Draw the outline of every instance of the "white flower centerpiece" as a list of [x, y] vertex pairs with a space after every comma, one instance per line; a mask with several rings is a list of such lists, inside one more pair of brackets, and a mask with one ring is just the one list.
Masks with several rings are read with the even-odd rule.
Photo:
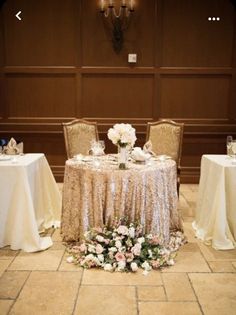
[[156, 235], [148, 234], [144, 234], [142, 225], [131, 223], [127, 224], [127, 218], [122, 218], [117, 221], [116, 219], [111, 227], [105, 226], [102, 228], [94, 228], [85, 233], [85, 239], [78, 245], [70, 247], [67, 250], [70, 255], [67, 259], [67, 262], [76, 264], [84, 268], [101, 268], [106, 271], [118, 271], [135, 272], [140, 268], [144, 269], [143, 274], [145, 275], [152, 269], [158, 269], [166, 266], [170, 266], [174, 264], [174, 259], [180, 246], [186, 242], [184, 235], [180, 231], [171, 233], [169, 242], [165, 247], [162, 243], [164, 242]]
[[126, 124], [122, 123], [120, 124], [115, 124], [112, 129], [111, 127], [108, 131], [108, 137], [112, 142], [114, 144], [118, 146], [118, 151], [119, 153], [118, 158], [119, 168], [122, 169], [126, 169], [127, 155], [127, 146], [133, 147], [136, 140], [135, 130], [130, 124]]

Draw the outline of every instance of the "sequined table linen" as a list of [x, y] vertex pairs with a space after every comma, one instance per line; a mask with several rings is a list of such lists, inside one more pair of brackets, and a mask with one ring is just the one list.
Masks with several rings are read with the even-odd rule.
[[182, 229], [181, 221], [177, 210], [176, 171], [176, 163], [170, 159], [163, 162], [152, 161], [144, 165], [140, 165], [133, 163], [129, 163], [127, 170], [119, 170], [117, 164], [105, 158], [99, 160], [75, 162], [71, 160], [67, 161], [65, 168], [61, 225], [61, 232], [64, 241], [76, 241], [82, 238], [84, 233], [91, 227], [100, 227], [106, 224], [110, 224], [115, 217], [119, 218], [125, 216], [132, 222], [138, 221], [145, 227], [145, 232], [150, 233], [157, 234], [162, 237], [164, 242], [168, 242], [170, 229]]

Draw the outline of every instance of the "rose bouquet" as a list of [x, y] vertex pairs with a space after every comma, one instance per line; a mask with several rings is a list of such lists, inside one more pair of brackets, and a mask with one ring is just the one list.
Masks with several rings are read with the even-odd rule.
[[164, 247], [161, 241], [156, 235], [148, 234], [143, 234], [143, 227], [139, 224], [126, 224], [126, 220], [122, 219], [116, 221], [112, 227], [96, 228], [92, 229], [85, 234], [85, 238], [79, 245], [68, 248], [68, 252], [71, 256], [67, 258], [68, 262], [77, 264], [82, 267], [87, 268], [91, 268], [95, 267], [102, 268], [106, 271], [127, 271], [136, 272], [140, 266], [144, 270], [144, 274], [146, 274], [152, 269], [156, 269], [174, 264], [174, 258], [179, 247], [185, 242], [183, 234], [180, 232], [176, 232], [170, 236], [170, 241], [168, 246]]
[[112, 143], [121, 147], [124, 147], [128, 145], [133, 146], [136, 140], [135, 130], [130, 124], [126, 124], [122, 123], [120, 124], [115, 124], [112, 129], [111, 127], [108, 131], [108, 137], [112, 142]]

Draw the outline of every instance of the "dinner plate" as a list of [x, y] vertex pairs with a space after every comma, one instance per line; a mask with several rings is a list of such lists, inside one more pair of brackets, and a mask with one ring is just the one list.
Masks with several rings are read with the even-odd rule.
[[170, 159], [171, 159], [171, 157], [167, 155], [159, 155], [155, 157], [152, 158], [155, 160], [160, 161], [164, 161]]
[[12, 157], [10, 156], [4, 155], [0, 155], [0, 161], [7, 161], [12, 159]]

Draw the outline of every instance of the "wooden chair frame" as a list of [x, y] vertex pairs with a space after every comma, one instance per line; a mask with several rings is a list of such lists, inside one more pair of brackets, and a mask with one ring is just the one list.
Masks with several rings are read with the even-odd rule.
[[83, 124], [91, 125], [95, 126], [95, 132], [96, 140], [98, 141], [99, 139], [97, 126], [97, 122], [87, 121], [83, 119], [73, 119], [75, 120], [66, 123], [62, 123], [64, 136], [65, 142], [65, 144], [67, 156], [68, 159], [72, 157], [70, 155], [69, 157], [69, 152], [71, 152], [70, 144], [68, 138], [68, 131], [67, 127], [75, 125], [80, 123]]
[[151, 127], [153, 126], [162, 125], [160, 124], [170, 125], [178, 127], [180, 127], [180, 139], [178, 151], [178, 157], [176, 162], [177, 170], [177, 191], [179, 196], [180, 177], [181, 167], [180, 165], [182, 153], [183, 131], [184, 133], [184, 123], [177, 123], [172, 120], [167, 119], [163, 119], [155, 122], [148, 122], [147, 124], [147, 128], [146, 141], [148, 141], [149, 140], [150, 132]]

